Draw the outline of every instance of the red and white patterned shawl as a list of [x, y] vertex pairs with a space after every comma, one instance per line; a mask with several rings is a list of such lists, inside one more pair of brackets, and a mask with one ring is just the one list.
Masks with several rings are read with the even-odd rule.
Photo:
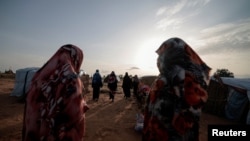
[[81, 49], [71, 44], [67, 44], [59, 48], [57, 52], [51, 57], [43, 67], [39, 69], [32, 79], [32, 83], [26, 99], [24, 114], [23, 131], [23, 141], [65, 141], [63, 140], [72, 141], [83, 141], [83, 138], [85, 130], [85, 113], [88, 109], [87, 103], [86, 103], [82, 94], [84, 87], [78, 75], [83, 59], [83, 53]]

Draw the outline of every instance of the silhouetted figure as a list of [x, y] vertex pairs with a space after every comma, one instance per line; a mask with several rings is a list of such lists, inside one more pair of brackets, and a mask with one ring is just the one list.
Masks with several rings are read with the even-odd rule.
[[117, 85], [118, 81], [116, 75], [114, 71], [112, 71], [110, 75], [108, 77], [108, 87], [110, 91], [109, 94], [110, 98], [112, 101], [113, 102], [114, 102], [115, 94], [117, 89]]
[[101, 75], [100, 74], [98, 69], [97, 69], [93, 76], [92, 81], [93, 95], [93, 100], [94, 100], [98, 101], [100, 92], [100, 88], [103, 86], [102, 79]]
[[124, 77], [123, 80], [122, 86], [124, 94], [125, 99], [126, 98], [130, 98], [131, 94], [130, 90], [132, 86], [132, 81], [127, 72], [126, 72]]
[[139, 79], [137, 75], [136, 74], [133, 78], [132, 84], [133, 88], [133, 93], [136, 98], [138, 95]]

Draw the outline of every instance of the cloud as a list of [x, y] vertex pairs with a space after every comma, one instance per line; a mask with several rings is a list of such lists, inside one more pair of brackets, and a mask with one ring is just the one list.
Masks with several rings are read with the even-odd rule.
[[201, 52], [206, 54], [213, 53], [218, 53], [224, 51], [235, 51], [239, 52], [250, 51], [250, 46], [249, 48], [250, 42], [250, 18], [248, 19], [242, 20], [232, 23], [226, 23], [215, 25], [215, 26], [204, 29], [201, 31], [200, 42], [203, 42], [204, 47], [199, 49]]
[[220, 54], [237, 54], [241, 53], [245, 54], [250, 52], [250, 22], [250, 17], [249, 19], [241, 20], [231, 23], [225, 23], [212, 26], [205, 29], [201, 30], [200, 35], [197, 36], [192, 38], [192, 45], [195, 44], [197, 45], [196, 51], [203, 55]]
[[[250, 19], [245, 19], [247, 20], [243, 20], [233, 23], [225, 23], [216, 25], [212, 27], [207, 28], [202, 30], [201, 33], [203, 36], [204, 37], [212, 38], [212, 41], [210, 38], [210, 42], [215, 42], [232, 41], [236, 43], [237, 42], [241, 43], [246, 42], [250, 42]], [[217, 40], [214, 40], [215, 39]]]
[[133, 67], [129, 68], [129, 70], [139, 70], [141, 68], [136, 67]]
[[[198, 14], [199, 13], [199, 9], [198, 11], [199, 7], [200, 9], [207, 4], [210, 0], [198, 0], [194, 1], [182, 0], [173, 5], [169, 4], [171, 6], [165, 6], [158, 9], [156, 13], [156, 17], [159, 18], [157, 22], [156, 23], [156, 28], [164, 31], [169, 27], [171, 27], [173, 29], [179, 29], [183, 23], [192, 17]], [[188, 11], [188, 15], [187, 13]]]
[[156, 16], [167, 16], [165, 15], [169, 16], [173, 15], [177, 13], [183, 9], [187, 1], [188, 0], [181, 0], [181, 1], [175, 4], [176, 5], [165, 6], [158, 9], [156, 13]]
[[164, 18], [160, 20], [156, 23], [156, 28], [159, 29], [163, 30], [164, 31], [169, 27], [171, 27], [173, 29], [177, 29], [181, 27], [179, 26], [183, 23], [182, 19], [174, 18], [176, 19]]
[[174, 5], [168, 4], [170, 6], [165, 6], [158, 9], [156, 13], [156, 16], [163, 16], [161, 15], [166, 16], [166, 15], [169, 16], [174, 15], [183, 11], [188, 8], [192, 8], [191, 9], [194, 10], [193, 8], [202, 7], [206, 5], [206, 4], [210, 2], [210, 0], [198, 0], [192, 1], [184, 0], [180, 0], [179, 2], [172, 4]]
[[169, 8], [169, 12], [172, 14], [175, 14], [182, 10], [185, 6], [187, 2], [187, 0], [182, 0], [179, 2], [174, 6], [170, 9]]
[[210, 2], [210, 0], [196, 0], [194, 1], [189, 1], [185, 4], [189, 7], [193, 7], [200, 6], [204, 6]]
[[156, 16], [158, 16], [162, 15], [166, 12], [167, 8], [166, 7], [162, 7], [157, 11]]

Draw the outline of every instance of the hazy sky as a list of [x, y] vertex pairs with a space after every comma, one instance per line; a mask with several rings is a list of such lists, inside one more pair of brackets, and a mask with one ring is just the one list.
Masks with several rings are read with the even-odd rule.
[[157, 55], [155, 51], [164, 41], [172, 37], [179, 37], [186, 41], [212, 69], [212, 73], [218, 69], [225, 68], [230, 70], [237, 77], [250, 76], [250, 0], [35, 0], [0, 0], [0, 71], [4, 71], [10, 69], [14, 71], [19, 68], [32, 67], [41, 67], [62, 45], [70, 43], [75, 45], [81, 48], [84, 54], [82, 69], [92, 75], [98, 67], [102, 75], [115, 71], [118, 74], [126, 74], [124, 73], [143, 75], [157, 75], [158, 71], [156, 64]]

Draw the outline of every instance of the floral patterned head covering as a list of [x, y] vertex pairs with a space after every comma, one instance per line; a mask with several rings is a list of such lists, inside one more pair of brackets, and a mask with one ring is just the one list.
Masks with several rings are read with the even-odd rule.
[[[181, 39], [179, 38], [171, 38], [166, 41], [162, 43], [162, 45], [158, 48], [156, 52], [158, 55], [157, 66], [159, 70], [161, 75], [165, 75], [168, 77], [172, 77], [177, 76], [175, 75], [181, 71], [179, 70], [184, 70], [188, 71], [192, 73], [198, 77], [205, 77], [206, 80], [210, 79], [209, 78], [210, 67], [207, 66], [196, 53], [188, 44]], [[176, 74], [173, 75], [174, 70], [175, 71], [177, 70]]]
[[145, 112], [145, 116], [143, 136], [143, 141], [161, 141], [176, 140], [180, 141], [185, 139], [189, 141], [195, 141], [199, 140], [199, 120], [202, 108], [208, 97], [206, 90], [209, 80], [209, 73], [211, 68], [207, 66], [192, 48], [180, 38], [171, 38], [162, 43], [162, 45], [157, 49], [156, 53], [158, 54], [157, 65], [160, 74], [153, 84], [146, 103]]
[[83, 139], [85, 127], [84, 128], [85, 113], [88, 109], [87, 105], [82, 94], [83, 90], [83, 85], [78, 75], [83, 59], [83, 54], [81, 49], [76, 46], [68, 44], [59, 48], [57, 52], [48, 60], [46, 64], [37, 71], [32, 80], [32, 83], [28, 92], [25, 105], [24, 119], [23, 126], [23, 141], [46, 141], [48, 140], [55, 141], [67, 140], [82, 141]]

